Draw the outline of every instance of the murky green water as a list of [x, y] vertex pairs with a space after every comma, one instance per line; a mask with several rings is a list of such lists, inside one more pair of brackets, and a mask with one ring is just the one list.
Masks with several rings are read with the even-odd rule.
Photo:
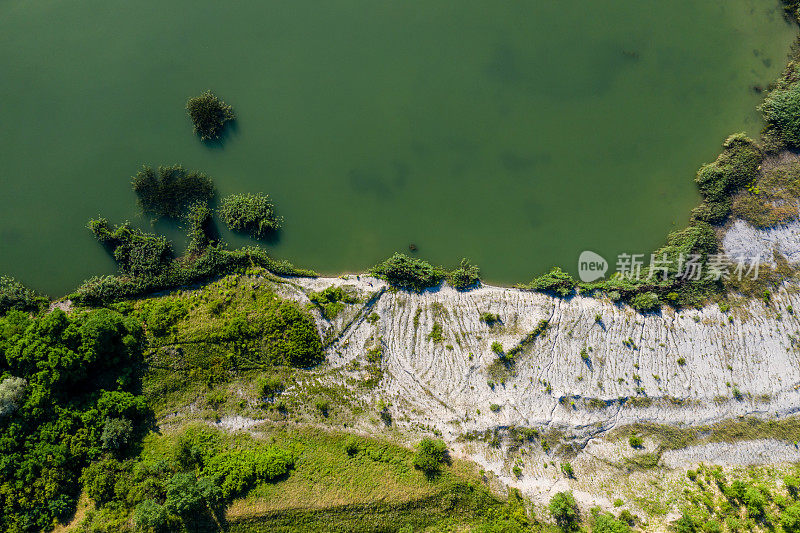
[[[587, 248], [609, 255], [622, 251], [646, 251], [658, 245], [667, 231], [684, 223], [697, 198], [692, 179], [696, 167], [715, 156], [724, 137], [735, 131], [759, 132], [755, 85], [767, 85], [782, 69], [795, 30], [782, 19], [777, 0], [566, 0], [562, 1], [312, 0], [216, 2], [208, 0], [73, 1], [3, 0], [0, 9], [0, 270], [55, 295], [62, 294], [93, 273], [113, 271], [113, 265], [85, 228], [87, 219], [100, 213], [116, 223], [129, 219], [147, 228], [149, 222], [138, 213], [129, 181], [140, 165], [179, 163], [211, 174], [221, 193], [264, 191], [272, 195], [287, 223], [273, 254], [326, 273], [359, 270], [415, 242], [421, 256], [449, 266], [465, 255], [481, 266], [488, 281], [507, 283], [525, 280], [557, 263], [572, 268], [580, 251]], [[183, 107], [187, 97], [210, 87], [235, 107], [240, 120], [222, 147], [205, 147], [194, 137]], [[184, 245], [179, 230], [159, 224], [180, 246]], [[225, 235], [236, 246], [247, 239]]]

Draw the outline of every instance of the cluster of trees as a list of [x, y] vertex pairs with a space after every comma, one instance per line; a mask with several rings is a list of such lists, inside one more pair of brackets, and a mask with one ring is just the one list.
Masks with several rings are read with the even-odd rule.
[[191, 427], [176, 437], [152, 437], [151, 447], [163, 450], [160, 454], [152, 452], [123, 460], [107, 456], [92, 463], [84, 472], [81, 479], [88, 495], [95, 504], [97, 510], [88, 512], [83, 524], [85, 530], [91, 530], [94, 525], [101, 525], [106, 529], [129, 530], [128, 524], [132, 521], [137, 531], [156, 533], [185, 529], [192, 530], [219, 530], [224, 522], [224, 508], [235, 498], [245, 493], [259, 483], [273, 481], [285, 476], [294, 466], [295, 456], [288, 450], [247, 439], [242, 443], [235, 443], [218, 432], [207, 428]]
[[178, 164], [170, 166], [160, 166], [157, 171], [148, 166], [144, 166], [132, 179], [132, 187], [138, 198], [139, 205], [145, 213], [153, 215], [157, 218], [162, 217], [167, 217], [175, 219], [182, 219], [186, 214], [188, 207], [196, 203], [206, 204], [213, 198], [215, 191], [212, 179], [200, 172], [194, 171], [188, 171]]
[[788, 533], [800, 533], [800, 480], [797, 476], [797, 470], [782, 477], [782, 487], [777, 487], [763, 479], [731, 479], [723, 471], [721, 467], [710, 467], [701, 465], [697, 470], [689, 470], [686, 475], [692, 483], [692, 489], [686, 489], [685, 493], [688, 504], [683, 510], [683, 515], [674, 525], [674, 530], [680, 533], [765, 530], [770, 531], [778, 529]]
[[409, 257], [400, 253], [395, 253], [389, 258], [373, 267], [370, 271], [372, 275], [385, 280], [394, 286], [402, 289], [420, 292], [426, 289], [437, 287], [445, 280], [457, 290], [467, 290], [476, 286], [480, 280], [480, 270], [467, 259], [462, 259], [459, 266], [455, 270], [449, 271], [442, 267], [435, 267], [423, 260]]
[[105, 456], [124, 456], [150, 424], [151, 414], [142, 397], [135, 393], [138, 387], [137, 369], [141, 359], [142, 330], [137, 322], [105, 309], [69, 316], [59, 310], [34, 319], [27, 313], [11, 310], [0, 319], [0, 531], [49, 530], [56, 521], [66, 519], [74, 509], [80, 488], [79, 479], [83, 468], [92, 460]]

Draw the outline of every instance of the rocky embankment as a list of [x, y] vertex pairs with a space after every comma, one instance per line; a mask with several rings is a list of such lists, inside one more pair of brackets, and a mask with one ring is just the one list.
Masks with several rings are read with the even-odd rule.
[[[349, 286], [363, 294], [367, 303], [354, 305], [331, 323], [319, 318], [320, 326], [329, 340], [327, 358], [329, 366], [349, 371], [367, 364], [367, 353], [380, 346], [383, 377], [375, 394], [390, 403], [393, 416], [401, 425], [417, 423], [437, 428], [450, 438], [471, 431], [512, 425], [582, 430], [592, 434], [634, 422], [649, 421], [668, 424], [702, 424], [743, 415], [782, 417], [800, 411], [800, 316], [800, 296], [794, 286], [785, 286], [767, 301], [747, 300], [724, 313], [718, 306], [643, 315], [627, 306], [600, 299], [577, 296], [565, 300], [518, 289], [485, 286], [463, 293], [446, 286], [419, 294], [390, 290], [381, 280], [357, 276], [296, 281], [295, 296], [302, 299], [304, 291], [317, 291], [331, 285]], [[511, 365], [491, 349], [494, 342], [501, 343], [505, 353], [524, 343]], [[491, 326], [479, 318], [485, 312], [499, 315], [499, 322]], [[544, 333], [524, 344], [544, 321], [549, 324]]]

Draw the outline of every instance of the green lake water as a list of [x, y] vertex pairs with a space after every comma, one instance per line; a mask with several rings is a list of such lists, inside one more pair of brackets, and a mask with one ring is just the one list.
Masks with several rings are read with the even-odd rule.
[[[92, 274], [114, 271], [113, 263], [84, 226], [97, 215], [150, 228], [149, 220], [138, 212], [129, 180], [140, 166], [179, 163], [212, 175], [220, 193], [269, 192], [286, 221], [278, 242], [267, 245], [273, 255], [328, 274], [358, 271], [415, 242], [419, 256], [450, 267], [466, 256], [481, 266], [487, 281], [506, 284], [527, 280], [556, 264], [574, 271], [580, 250], [592, 249], [609, 258], [620, 251], [647, 252], [662, 243], [665, 233], [684, 224], [698, 197], [692, 178], [700, 164], [714, 159], [725, 136], [736, 131], [760, 132], [755, 85], [765, 86], [781, 72], [796, 30], [783, 19], [777, 0], [565, 0], [561, 1], [305, 0], [216, 2], [211, 0], [127, 1], [3, 0], [0, 13], [0, 271], [56, 296], [66, 293]], [[232, 105], [240, 118], [221, 146], [205, 146], [194, 136], [184, 110], [185, 100], [209, 87]], [[185, 245], [181, 230], [162, 221], [152, 229], [170, 235], [179, 250]], [[223, 233], [232, 247], [249, 240]]]

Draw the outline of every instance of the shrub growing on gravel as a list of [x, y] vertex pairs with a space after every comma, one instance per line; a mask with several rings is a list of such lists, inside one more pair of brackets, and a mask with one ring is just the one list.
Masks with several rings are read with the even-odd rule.
[[373, 267], [369, 272], [374, 276], [382, 279], [399, 288], [420, 292], [426, 289], [438, 286], [447, 274], [443, 269], [436, 267], [425, 261], [407, 256], [401, 253], [396, 253], [389, 258]]
[[480, 279], [480, 268], [476, 265], [472, 265], [468, 259], [463, 258], [460, 263], [459, 267], [448, 273], [446, 277], [449, 284], [454, 288], [462, 291], [476, 286]]
[[564, 272], [558, 267], [554, 267], [551, 271], [543, 275], [533, 279], [530, 283], [517, 285], [519, 288], [537, 291], [551, 294], [562, 297], [566, 297], [573, 293], [577, 284], [575, 280], [568, 274]]
[[489, 326], [491, 326], [500, 321], [500, 316], [489, 312], [482, 312], [479, 317], [479, 320], [485, 323]]
[[661, 306], [661, 302], [657, 294], [653, 292], [646, 292], [635, 295], [631, 300], [631, 306], [638, 311], [645, 313], [657, 311]]
[[253, 194], [236, 194], [225, 197], [221, 202], [218, 211], [223, 222], [233, 231], [249, 233], [254, 238], [266, 238], [281, 227], [283, 219], [276, 214], [274, 206], [269, 196], [261, 193]]
[[218, 138], [227, 122], [236, 119], [232, 107], [221, 100], [209, 90], [203, 93], [199, 96], [190, 98], [187, 102], [186, 108], [187, 112], [193, 123], [195, 133], [199, 135], [203, 141], [208, 140], [214, 140]]

